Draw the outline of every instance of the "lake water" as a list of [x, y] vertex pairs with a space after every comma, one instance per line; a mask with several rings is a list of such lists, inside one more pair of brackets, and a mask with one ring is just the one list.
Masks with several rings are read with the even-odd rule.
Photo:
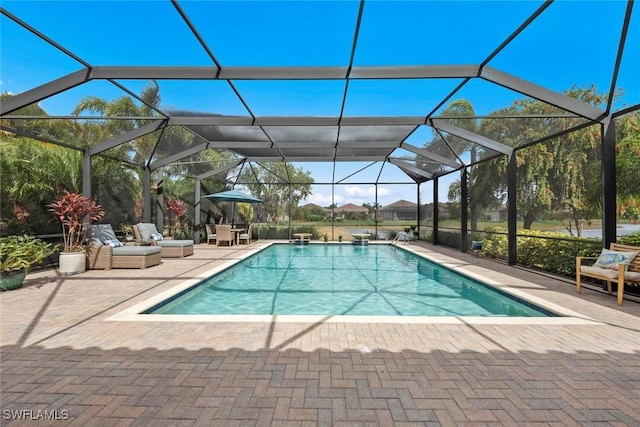
[[[617, 236], [623, 236], [628, 235], [635, 232], [640, 232], [640, 224], [618, 224], [617, 227]], [[595, 238], [602, 238], [602, 229], [589, 229], [587, 230], [583, 230], [582, 237]], [[569, 234], [569, 231], [563, 230], [564, 234]]]

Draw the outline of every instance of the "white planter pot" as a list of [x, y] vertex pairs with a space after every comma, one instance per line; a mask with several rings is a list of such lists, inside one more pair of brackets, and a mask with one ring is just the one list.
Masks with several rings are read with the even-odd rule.
[[60, 274], [65, 275], [70, 275], [85, 272], [86, 268], [86, 253], [82, 252], [61, 252], [59, 256], [59, 270]]

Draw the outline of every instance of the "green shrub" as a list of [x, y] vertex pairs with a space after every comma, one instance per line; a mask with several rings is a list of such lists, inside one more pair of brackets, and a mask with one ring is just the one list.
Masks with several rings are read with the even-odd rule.
[[622, 236], [618, 239], [618, 243], [622, 244], [640, 246], [640, 232], [635, 232], [626, 236]]
[[461, 235], [459, 231], [438, 231], [438, 240], [439, 244], [445, 246], [456, 249], [461, 249]]
[[422, 240], [432, 243], [433, 243], [433, 231], [429, 231], [429, 232], [423, 235]]
[[19, 236], [14, 235], [6, 237], [0, 239], [0, 272], [5, 273], [11, 272], [17, 270], [27, 269], [41, 263], [58, 249], [58, 245], [53, 245], [36, 238], [25, 235]]
[[[543, 270], [551, 273], [569, 277], [575, 276], [575, 259], [579, 256], [597, 256], [601, 250], [601, 242], [595, 239], [575, 238], [568, 237], [564, 234], [556, 232], [535, 231], [527, 230], [526, 234], [522, 233], [516, 237], [517, 247], [517, 265]], [[492, 258], [507, 259], [508, 251], [507, 235], [505, 229], [495, 227], [486, 229], [487, 233], [483, 241], [483, 254]]]
[[[264, 224], [259, 227], [260, 238], [264, 239], [285, 240], [289, 239], [289, 226], [284, 226], [266, 225]], [[321, 238], [319, 231], [312, 225], [291, 226], [291, 235], [298, 233], [311, 233], [311, 240], [317, 240]], [[253, 234], [257, 236], [257, 227], [254, 227]]]
[[[507, 259], [508, 251], [508, 246], [506, 230], [498, 227], [490, 227], [485, 230], [489, 233], [482, 239], [477, 238], [474, 240], [481, 240], [483, 243], [482, 253], [490, 258], [499, 259]], [[500, 234], [493, 234], [498, 233]]]

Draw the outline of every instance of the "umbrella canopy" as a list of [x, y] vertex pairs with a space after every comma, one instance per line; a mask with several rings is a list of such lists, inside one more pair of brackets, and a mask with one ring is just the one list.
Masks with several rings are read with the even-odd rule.
[[262, 203], [262, 200], [255, 197], [239, 191], [235, 190], [223, 191], [225, 192], [216, 193], [204, 196], [202, 197], [214, 201], [227, 201], [234, 202], [257, 203]]
[[235, 206], [236, 202], [245, 203], [250, 203], [257, 204], [263, 201], [251, 195], [235, 190], [229, 190], [204, 196], [201, 198], [205, 198], [214, 202], [218, 201], [222, 201], [233, 202], [233, 208], [231, 216], [232, 225], [235, 225]]

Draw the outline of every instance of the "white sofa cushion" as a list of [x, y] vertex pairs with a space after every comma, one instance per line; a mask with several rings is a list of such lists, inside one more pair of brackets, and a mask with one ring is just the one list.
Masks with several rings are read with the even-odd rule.
[[636, 272], [626, 271], [625, 274], [625, 279], [627, 280], [636, 281], [640, 282], [640, 272]]
[[597, 267], [589, 266], [581, 266], [581, 272], [586, 274], [590, 274], [615, 279], [618, 277], [618, 272], [612, 269], [606, 268]]

